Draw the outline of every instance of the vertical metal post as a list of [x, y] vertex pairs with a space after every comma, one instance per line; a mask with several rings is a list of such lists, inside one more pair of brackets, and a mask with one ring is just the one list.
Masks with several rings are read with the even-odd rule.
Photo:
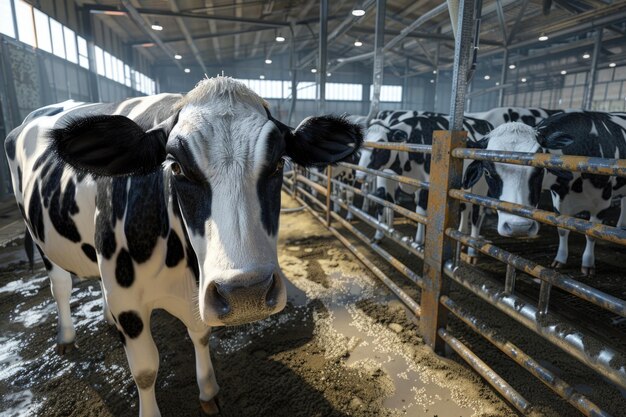
[[553, 285], [545, 281], [541, 281], [540, 290], [538, 306], [538, 313], [540, 316], [544, 316], [548, 313], [550, 293], [552, 286]]
[[[433, 109], [436, 113], [437, 109], [437, 91], [439, 83], [440, 77], [439, 65], [440, 57], [441, 42], [437, 42], [437, 45], [435, 59], [435, 68], [434, 81], [433, 104]], [[440, 31], [438, 29], [438, 34]]]
[[443, 273], [444, 263], [453, 260], [455, 243], [446, 237], [444, 231], [448, 228], [458, 228], [459, 218], [459, 201], [448, 197], [449, 189], [461, 186], [463, 166], [463, 160], [451, 157], [451, 151], [455, 148], [465, 146], [467, 132], [462, 131], [464, 106], [466, 95], [473, 27], [473, 17], [476, 0], [459, 1], [458, 16], [458, 27], [456, 31], [454, 68], [453, 72], [450, 131], [435, 131], [433, 137], [431, 164], [431, 178], [428, 201], [429, 212], [426, 233], [424, 267], [424, 286], [422, 290], [421, 301], [422, 313], [420, 322], [421, 332], [425, 341], [436, 353], [443, 354], [445, 349], [445, 343], [438, 333], [438, 329], [446, 326], [447, 322], [446, 310], [440, 306], [440, 297], [448, 292], [449, 282]]
[[516, 276], [516, 268], [511, 265], [507, 264], [505, 283], [505, 293], [508, 294], [512, 294], [514, 290], [515, 286]]
[[326, 224], [329, 228], [331, 224], [331, 206], [330, 208], [331, 203], [332, 181], [332, 165], [328, 165], [326, 175], [327, 175], [326, 200]]
[[292, 126], [292, 122], [295, 110], [297, 97], [297, 70], [295, 60], [295, 35], [294, 24], [295, 23], [291, 22], [290, 29], [290, 43], [289, 54], [291, 77], [291, 101], [288, 116], [287, 126]]
[[592, 104], [595, 86], [597, 65], [600, 51], [601, 47], [602, 35], [603, 30], [600, 28], [596, 30], [596, 35], [595, 39], [590, 72], [586, 90], [583, 102], [583, 109], [590, 110]]
[[80, 9], [82, 16], [83, 35], [87, 41], [88, 51], [88, 59], [89, 63], [88, 80], [90, 100], [93, 102], [98, 102], [99, 98], [98, 77], [97, 72], [95, 54], [95, 48], [93, 30], [93, 17], [88, 7], [84, 7]]
[[508, 66], [509, 50], [505, 47], [503, 55], [503, 60], [500, 77], [500, 86], [498, 98], [498, 107], [502, 107], [504, 102], [504, 86], [506, 82], [506, 78]]
[[320, 0], [320, 22], [319, 45], [318, 79], [319, 81], [318, 114], [323, 114], [325, 111], [325, 102], [326, 96], [325, 92], [327, 72], [327, 42], [328, 12], [328, 0]]
[[408, 58], [406, 58], [405, 61], [405, 68], [403, 80], [402, 93], [402, 108], [407, 109], [411, 107], [408, 105], [409, 89], [409, 77], [406, 75], [409, 73], [410, 67], [410, 62]]
[[383, 49], [384, 45], [385, 18], [386, 4], [386, 0], [377, 0], [376, 17], [375, 40], [373, 75], [373, 91], [370, 109], [367, 120], [372, 120], [378, 112], [380, 108], [380, 93], [383, 81], [384, 59], [384, 53]]

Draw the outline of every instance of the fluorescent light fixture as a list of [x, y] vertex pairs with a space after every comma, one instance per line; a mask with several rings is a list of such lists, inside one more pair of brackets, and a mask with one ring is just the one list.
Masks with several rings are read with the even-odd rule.
[[353, 16], [360, 17], [365, 15], [365, 10], [361, 9], [355, 9], [351, 12]]
[[327, 74], [327, 77], [330, 77], [331, 75], [331, 74], [329, 71]]
[[183, 57], [179, 54], [175, 54], [174, 57], [176, 60], [181, 60], [182, 58]]
[[359, 47], [363, 45], [363, 43], [361, 41], [357, 40], [355, 40], [354, 45], [354, 46]]
[[317, 69], [316, 68], [312, 68], [311, 71], [313, 73], [317, 73]]
[[613, 68], [616, 67], [616, 63], [613, 62], [609, 64], [609, 67]]
[[265, 64], [272, 64], [272, 60], [268, 58], [269, 59], [265, 59]]
[[527, 78], [521, 78], [521, 82], [525, 83], [526, 81], [527, 83]]
[[496, 82], [495, 85], [498, 86], [501, 84], [498, 82]]
[[514, 64], [510, 64], [509, 67], [509, 69], [515, 69], [516, 67], [516, 65]]
[[156, 31], [161, 31], [163, 30], [163, 26], [161, 26], [158, 22], [154, 22], [151, 26], [152, 29]]
[[590, 58], [590, 54], [586, 52], [587, 53], [585, 53], [582, 55], [583, 59], [588, 59]]
[[567, 71], [565, 70], [563, 70], [561, 71], [560, 72], [561, 75], [566, 75], [567, 73]]
[[490, 76], [489, 75], [485, 75], [484, 78], [486, 80], [490, 80]]
[[284, 42], [286, 40], [285, 37], [281, 36], [282, 35], [277, 35], [275, 39], [278, 42]]
[[184, 71], [186, 73], [190, 73], [190, 69], [189, 68], [185, 68]]
[[432, 72], [433, 74], [437, 74], [437, 70], [433, 70]]
[[430, 83], [434, 83], [436, 81], [434, 79], [430, 79]]
[[260, 75], [259, 77], [262, 81], [263, 79], [264, 81], [265, 77], [264, 75]]
[[546, 33], [542, 33], [538, 38], [538, 40], [544, 42], [542, 41], [547, 41], [549, 39], [547, 35], [544, 34]]

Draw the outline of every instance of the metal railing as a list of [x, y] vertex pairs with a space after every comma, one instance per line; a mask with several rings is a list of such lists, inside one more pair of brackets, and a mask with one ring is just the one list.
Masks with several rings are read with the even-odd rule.
[[[364, 147], [390, 149], [400, 152], [419, 152], [431, 155], [430, 183], [403, 176], [343, 163], [342, 167], [356, 170], [429, 191], [427, 216], [420, 215], [397, 204], [367, 193], [352, 185], [343, 183], [333, 178], [333, 168], [329, 167], [325, 173], [311, 173], [322, 185], [295, 171], [285, 176], [285, 189], [297, 199], [420, 318], [420, 329], [425, 342], [440, 354], [446, 345], [456, 352], [520, 412], [527, 415], [532, 409], [532, 404], [457, 338], [447, 326], [447, 317], [451, 314], [503, 352], [567, 402], [587, 416], [610, 416], [607, 412], [550, 371], [488, 324], [463, 309], [464, 300], [453, 300], [449, 295], [449, 286], [453, 282], [494, 307], [620, 387], [626, 387], [626, 355], [579, 326], [569, 322], [550, 310], [552, 287], [620, 316], [626, 318], [626, 301], [581, 282], [570, 276], [498, 247], [482, 238], [459, 231], [459, 206], [461, 202], [506, 212], [616, 244], [626, 245], [626, 230], [534, 208], [501, 201], [460, 189], [464, 159], [475, 159], [538, 167], [626, 177], [626, 160], [489, 151], [465, 148], [465, 132], [451, 131], [434, 132], [433, 146], [400, 144], [365, 143]], [[383, 208], [390, 209], [414, 223], [427, 225], [424, 249], [392, 225], [385, 224], [341, 197], [345, 190]], [[392, 242], [424, 262], [422, 274], [414, 270], [416, 264], [406, 265], [380, 245], [369, 238], [353, 224], [331, 210], [334, 203], [357, 218], [361, 223], [381, 232]], [[504, 283], [496, 282], [469, 265], [461, 265], [459, 259], [461, 243], [507, 265]], [[420, 301], [414, 300], [372, 261], [366, 253], [350, 241], [346, 233], [355, 237], [420, 289]], [[533, 301], [515, 291], [517, 270], [541, 281], [538, 299]], [[312, 195], [305, 187], [316, 190], [321, 200]]]

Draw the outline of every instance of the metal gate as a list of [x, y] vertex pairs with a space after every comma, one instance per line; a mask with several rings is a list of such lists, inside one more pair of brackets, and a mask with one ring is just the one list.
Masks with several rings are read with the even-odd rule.
[[[626, 302], [556, 271], [498, 247], [479, 237], [473, 237], [458, 230], [460, 201], [514, 214], [616, 244], [626, 245], [626, 230], [473, 194], [460, 189], [464, 158], [615, 176], [626, 177], [626, 160], [480, 150], [465, 148], [465, 131], [437, 131], [433, 138], [433, 146], [384, 143], [366, 143], [364, 147], [431, 154], [431, 183], [426, 183], [410, 178], [345, 163], [338, 165], [420, 188], [429, 190], [428, 215], [423, 216], [334, 179], [331, 166], [324, 174], [311, 172], [318, 180], [309, 179], [298, 167], [285, 175], [284, 189], [298, 200], [321, 222], [398, 297], [420, 320], [420, 329], [425, 342], [440, 354], [447, 345], [457, 353], [518, 410], [524, 414], [530, 412], [532, 404], [495, 372], [447, 328], [447, 316], [452, 314], [499, 349], [583, 414], [590, 416], [606, 416], [610, 415], [486, 323], [463, 310], [464, 301], [452, 299], [448, 293], [449, 284], [454, 281], [484, 302], [491, 305], [620, 387], [626, 389], [626, 357], [617, 349], [599, 340], [580, 326], [573, 325], [550, 310], [550, 292], [554, 286], [570, 295], [626, 318]], [[427, 225], [425, 248], [417, 248], [412, 239], [392, 227], [379, 222], [368, 213], [342, 199], [339, 193], [333, 196], [333, 187], [350, 191], [376, 204], [386, 207], [415, 222]], [[364, 223], [383, 232], [385, 236], [423, 261], [423, 272], [412, 270], [331, 209], [331, 203], [337, 203]], [[367, 245], [403, 275], [421, 288], [421, 300], [414, 300], [334, 226], [333, 222]], [[504, 285], [475, 271], [470, 274], [462, 272], [472, 266], [460, 263], [461, 244], [475, 249], [507, 265]], [[515, 278], [518, 270], [541, 280], [540, 293], [536, 300], [531, 300], [516, 293]], [[314, 190], [326, 200], [315, 198], [309, 190]]]

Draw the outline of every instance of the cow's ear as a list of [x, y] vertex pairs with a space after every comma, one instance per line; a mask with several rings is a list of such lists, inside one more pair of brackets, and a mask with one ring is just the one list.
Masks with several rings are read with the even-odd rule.
[[303, 166], [322, 166], [348, 160], [358, 151], [363, 141], [363, 133], [361, 128], [357, 125], [349, 122], [345, 117], [325, 116], [310, 117], [301, 122], [295, 130], [288, 129], [285, 133], [286, 148], [284, 153], [295, 162]]
[[110, 176], [139, 175], [154, 171], [165, 159], [166, 154], [165, 145], [169, 131], [166, 130], [167, 126], [162, 124], [146, 132], [137, 124], [129, 118], [119, 115], [96, 115], [65, 121], [61, 127], [53, 129], [49, 135], [52, 141], [52, 147], [60, 158], [76, 169], [97, 175]]
[[543, 148], [550, 149], [562, 149], [568, 146], [574, 142], [570, 135], [564, 132], [556, 131], [546, 136], [542, 135], [540, 131], [538, 138], [539, 143]]
[[483, 174], [483, 165], [482, 161], [474, 160], [467, 168], [464, 173], [463, 179], [463, 183], [462, 185], [464, 189], [469, 189], [477, 183]]
[[468, 140], [467, 143], [467, 148], [476, 149], [486, 149], [488, 145], [489, 141], [489, 136], [485, 136], [485, 137], [477, 141]]

